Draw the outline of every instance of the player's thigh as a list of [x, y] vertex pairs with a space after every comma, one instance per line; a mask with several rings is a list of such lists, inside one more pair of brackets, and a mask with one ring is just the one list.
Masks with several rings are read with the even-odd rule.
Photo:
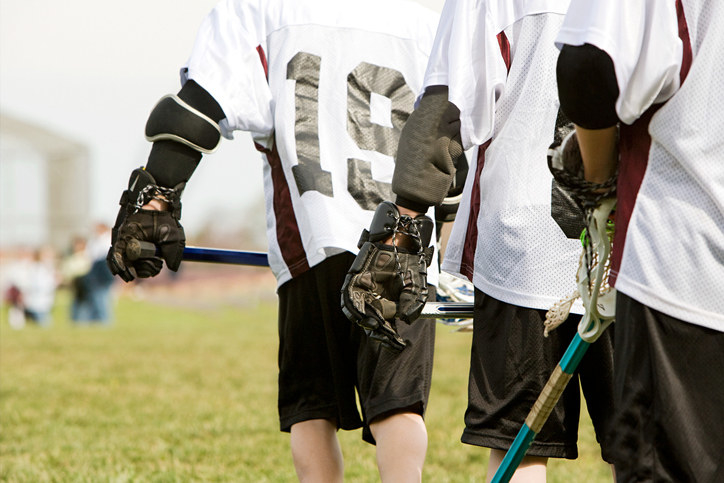
[[[362, 335], [360, 340], [357, 366], [360, 400], [368, 422], [381, 415], [403, 409], [423, 415], [426, 408], [431, 385], [434, 353], [436, 322], [431, 319], [419, 319], [410, 324], [398, 322], [396, 328], [407, 344], [404, 350], [397, 352], [382, 346], [379, 342]], [[435, 287], [430, 286], [430, 298], [435, 299]]]
[[282, 429], [301, 420], [320, 418], [336, 420], [341, 428], [348, 429], [359, 427], [360, 421], [355, 399], [355, 369], [356, 343], [351, 337], [353, 327], [341, 311], [340, 300], [341, 284], [354, 257], [346, 253], [331, 257], [303, 274], [282, 285], [279, 289], [279, 406]]
[[614, 393], [614, 406], [616, 410], [611, 434], [615, 450], [615, 462], [623, 478], [647, 478], [659, 481], [724, 481], [724, 396], [722, 377], [724, 373], [724, 333], [682, 321], [647, 307], [619, 292], [617, 296], [617, 308]]
[[[506, 450], [516, 436], [529, 412], [565, 351], [575, 329], [577, 319], [567, 321], [547, 337], [543, 335], [545, 311], [518, 306], [495, 299], [476, 289], [475, 311], [467, 408], [463, 441], [470, 444]], [[529, 454], [535, 456], [573, 458], [577, 453], [576, 444], [580, 403], [578, 387], [568, 387], [529, 449]]]

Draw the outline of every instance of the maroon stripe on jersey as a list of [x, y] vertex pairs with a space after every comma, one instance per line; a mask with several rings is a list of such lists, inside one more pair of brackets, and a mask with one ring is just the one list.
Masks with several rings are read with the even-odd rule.
[[268, 65], [266, 56], [263, 48], [260, 44], [256, 49], [259, 55], [263, 68], [264, 68], [265, 76], [268, 81]]
[[[651, 140], [648, 129], [653, 116], [663, 104], [659, 104], [651, 107], [638, 119], [631, 125], [621, 124], [619, 149], [620, 153], [620, 158], [617, 188], [616, 230], [611, 257], [611, 275], [609, 281], [610, 285], [615, 285], [623, 253], [627, 230], [637, 197], [647, 166]], [[677, 0], [676, 4], [678, 24], [678, 33], [683, 45], [683, 55], [679, 82], [683, 83], [689, 71], [692, 61], [692, 51], [688, 29], [681, 1]]]
[[271, 175], [273, 187], [273, 204], [276, 223], [277, 240], [283, 258], [293, 278], [310, 269], [306, 254], [303, 246], [291, 199], [291, 195], [284, 174], [280, 157], [275, 145], [271, 150], [255, 143], [256, 148], [265, 154], [271, 169]]
[[[276, 222], [277, 240], [284, 260], [293, 278], [310, 269], [301, 238], [299, 227], [297, 223], [289, 190], [279, 154], [274, 143], [272, 149], [268, 149], [258, 143], [254, 143], [257, 150], [264, 153], [270, 166], [273, 189], [273, 204]], [[265, 53], [260, 44], [257, 49], [265, 74], [268, 80], [268, 65]]]
[[684, 10], [681, 0], [676, 0], [676, 6], [679, 38], [680, 38], [683, 44], [682, 66], [680, 73], [680, 83], [683, 83], [690, 69], [693, 57], [689, 33]]
[[481, 192], [480, 179], [485, 159], [485, 153], [492, 140], [488, 140], [484, 144], [480, 146], [478, 152], [474, 182], [471, 193], [470, 210], [460, 266], [460, 273], [465, 276], [472, 282], [473, 278], [474, 268], [475, 253], [477, 245], [478, 234], [477, 221], [480, 210], [481, 196]]
[[638, 119], [631, 125], [621, 124], [619, 136], [619, 149], [620, 157], [617, 187], [617, 201], [615, 219], [615, 232], [611, 258], [611, 274], [608, 282], [613, 286], [616, 280], [622, 257], [627, 230], [638, 192], [646, 170], [651, 141], [648, 129], [652, 117], [662, 105], [658, 104], [650, 108]]
[[[485, 159], [485, 153], [492, 140], [487, 141], [479, 147], [474, 182], [471, 193], [470, 210], [465, 238], [459, 271], [462, 275], [466, 276], [472, 283], [474, 270], [475, 253], [477, 245], [478, 235], [477, 221], [480, 210], [481, 196], [481, 192], [480, 179]], [[497, 38], [503, 60], [509, 74], [512, 60], [511, 57], [510, 44], [505, 33], [501, 31], [497, 36]]]
[[504, 32], [500, 32], [497, 36], [497, 38], [502, 56], [506, 66], [508, 73], [510, 72], [511, 64], [511, 59], [510, 44]]
[[[265, 76], [268, 82], [268, 65], [264, 49], [261, 45], [258, 45], [256, 49], [258, 53], [260, 60], [264, 70]], [[259, 151], [268, 155], [271, 151], [266, 148], [258, 143], [254, 143], [256, 149]]]

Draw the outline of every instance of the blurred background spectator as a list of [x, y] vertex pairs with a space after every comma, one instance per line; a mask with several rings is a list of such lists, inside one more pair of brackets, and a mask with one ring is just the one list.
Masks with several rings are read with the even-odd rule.
[[113, 318], [112, 289], [115, 281], [106, 264], [105, 258], [111, 243], [111, 231], [108, 224], [98, 221], [93, 227], [89, 236], [76, 235], [71, 239], [70, 246], [61, 258], [58, 251], [50, 245], [43, 245], [33, 250], [31, 243], [0, 251], [0, 289], [6, 309], [8, 323], [12, 328], [21, 329], [28, 323], [34, 323], [40, 326], [49, 326], [52, 321], [52, 310], [55, 304], [57, 291], [60, 286], [70, 292], [70, 320], [74, 323], [110, 323]]
[[91, 260], [87, 250], [87, 239], [81, 236], [75, 236], [71, 243], [70, 251], [64, 258], [61, 265], [61, 271], [64, 285], [71, 291], [71, 303], [70, 314], [72, 322], [86, 322], [90, 320], [91, 309], [84, 283], [81, 278], [90, 272], [91, 264]]
[[43, 246], [31, 252], [24, 252], [18, 260], [11, 266], [8, 278], [8, 287], [5, 293], [5, 301], [8, 305], [8, 319], [10, 326], [16, 329], [22, 329], [28, 321], [44, 327], [51, 324], [51, 313], [55, 300], [56, 289], [60, 280], [56, 268], [56, 259], [54, 250], [48, 246]]
[[112, 306], [111, 290], [115, 280], [106, 263], [106, 256], [111, 244], [111, 228], [107, 224], [100, 222], [95, 224], [94, 233], [88, 243], [87, 251], [91, 262], [89, 271], [80, 280], [87, 297], [89, 321], [107, 324], [111, 322], [112, 318], [111, 304]]
[[56, 259], [55, 252], [49, 245], [36, 249], [29, 265], [25, 285], [21, 287], [25, 315], [28, 320], [42, 326], [48, 326], [51, 322], [51, 313], [55, 300], [56, 290], [60, 280], [56, 268]]

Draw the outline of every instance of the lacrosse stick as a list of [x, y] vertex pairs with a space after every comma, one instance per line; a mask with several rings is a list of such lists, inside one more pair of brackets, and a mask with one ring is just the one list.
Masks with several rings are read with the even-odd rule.
[[[183, 260], [188, 261], [256, 266], [269, 266], [267, 253], [260, 252], [231, 250], [189, 246], [184, 248], [183, 255]], [[462, 302], [427, 302], [424, 307], [420, 316], [424, 318], [440, 319], [449, 318], [468, 318], [473, 316], [473, 304]], [[127, 242], [126, 255], [130, 261], [134, 261], [140, 259], [153, 257], [157, 255], [157, 249], [154, 243], [132, 239]]]
[[[257, 266], [269, 266], [268, 257], [266, 253], [249, 251], [241, 251], [221, 249], [198, 247], [184, 247], [182, 260], [189, 261]], [[157, 256], [157, 247], [151, 242], [132, 239], [127, 242], [126, 253], [127, 258], [132, 261]]]
[[466, 302], [427, 302], [424, 306], [420, 316], [422, 318], [444, 319], [455, 318], [463, 318], [465, 319], [473, 317], [473, 310], [474, 304]]
[[[474, 300], [474, 286], [468, 281], [463, 280], [445, 272], [440, 272], [436, 294], [436, 300], [439, 302], [455, 302], [472, 304]], [[469, 318], [464, 318], [452, 317], [438, 319], [442, 324], [452, 328], [457, 332], [472, 332], [473, 328], [473, 319]]]
[[616, 204], [615, 198], [609, 198], [602, 201], [593, 211], [590, 217], [577, 275], [578, 292], [584, 304], [585, 312], [578, 326], [578, 331], [546, 384], [497, 470], [491, 482], [496, 483], [508, 482], [520, 463], [536, 435], [540, 431], [573, 375], [588, 348], [615, 319], [615, 290], [609, 287], [606, 281], [609, 269], [609, 258], [613, 233], [609, 218]]

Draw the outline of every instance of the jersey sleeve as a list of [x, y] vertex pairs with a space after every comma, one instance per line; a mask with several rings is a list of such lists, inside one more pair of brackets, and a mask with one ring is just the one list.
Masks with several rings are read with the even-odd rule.
[[222, 0], [204, 19], [199, 30], [190, 56], [185, 67], [181, 71], [182, 84], [191, 78], [210, 93], [222, 108], [226, 117], [221, 125], [224, 136], [230, 139], [234, 130], [241, 130], [267, 135], [273, 131], [272, 96], [266, 78], [264, 55], [266, 20], [265, 10], [269, 8], [263, 0]]
[[484, 143], [492, 136], [495, 102], [504, 87], [507, 72], [497, 39], [498, 29], [494, 16], [490, 14], [487, 1], [462, 0], [445, 2], [424, 81], [424, 86], [445, 85], [449, 86], [449, 99], [461, 112], [461, 138], [465, 149]]
[[675, 93], [679, 86], [679, 73], [682, 61], [683, 47], [678, 35], [678, 27], [675, 0], [645, 0], [632, 2], [627, 0], [572, 0], [556, 43], [559, 48], [564, 44], [575, 45], [591, 44], [606, 52], [613, 61], [620, 93], [616, 103], [617, 114], [624, 123], [631, 124], [653, 104], [665, 101]]

